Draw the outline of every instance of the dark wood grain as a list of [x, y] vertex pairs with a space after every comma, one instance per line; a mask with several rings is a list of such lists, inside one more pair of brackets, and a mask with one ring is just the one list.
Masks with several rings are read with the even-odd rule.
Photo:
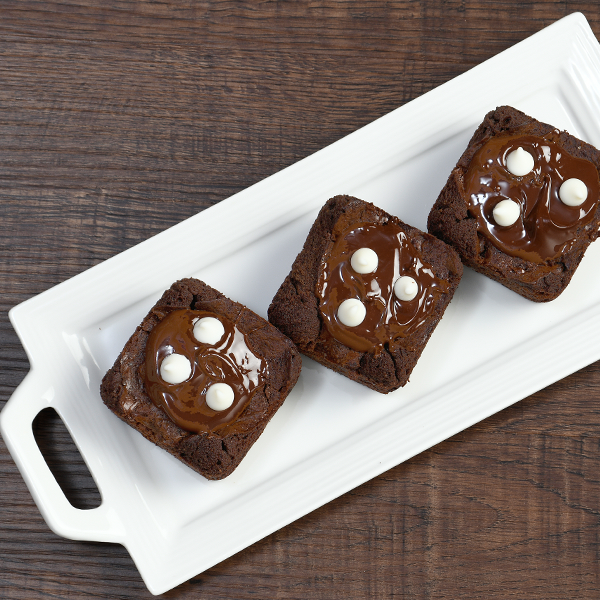
[[[3, 0], [0, 9], [0, 408], [28, 371], [27, 357], [7, 319], [9, 308], [257, 182], [428, 91], [578, 9], [586, 15], [596, 35], [600, 35], [600, 6], [595, 2], [533, 2], [469, 0], [284, 2], [75, 0], [59, 2]], [[600, 363], [595, 363], [365, 484], [164, 595], [168, 598], [244, 599], [367, 598], [595, 599], [600, 598]], [[128, 553], [118, 545], [68, 541], [53, 534], [44, 523], [4, 445], [0, 443], [0, 599], [150, 598]], [[38, 422], [38, 435], [66, 484], [73, 485], [86, 503], [95, 493], [68, 435], [53, 418]]]

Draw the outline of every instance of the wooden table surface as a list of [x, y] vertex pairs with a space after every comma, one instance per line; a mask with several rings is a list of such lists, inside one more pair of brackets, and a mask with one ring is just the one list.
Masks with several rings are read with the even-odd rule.
[[[2, 0], [0, 12], [0, 409], [29, 370], [27, 357], [7, 318], [8, 309], [255, 183], [460, 74], [573, 11], [583, 11], [596, 35], [600, 35], [600, 6], [595, 2], [532, 2], [473, 0], [250, 1]], [[280, 599], [415, 598], [548, 599], [600, 598], [600, 363], [595, 363], [357, 488], [164, 595], [168, 598]], [[119, 545], [70, 541], [56, 536], [46, 526], [4, 444], [0, 443], [0, 599], [151, 598], [126, 550]], [[74, 505], [86, 508], [98, 504], [98, 495], [64, 427], [53, 413], [42, 413], [34, 425], [39, 444]]]

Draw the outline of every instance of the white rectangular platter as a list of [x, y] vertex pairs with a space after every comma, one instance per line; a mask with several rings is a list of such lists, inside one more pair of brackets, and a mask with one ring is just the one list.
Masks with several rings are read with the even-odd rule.
[[[298, 163], [141, 244], [14, 308], [9, 316], [29, 356], [32, 369], [0, 414], [1, 433], [47, 523], [57, 534], [74, 539], [116, 542], [126, 545], [151, 593], [161, 594], [265, 536], [401, 462], [578, 369], [600, 358], [600, 243], [592, 245], [565, 293], [552, 303], [538, 305], [469, 270], [405, 388], [384, 397], [306, 359], [297, 386], [232, 477], [210, 483], [143, 438], [105, 409], [99, 395], [99, 382], [147, 311], [170, 284], [181, 277], [196, 276], [264, 316], [270, 301], [289, 270], [320, 207], [331, 196], [346, 192], [371, 202], [424, 230], [428, 212], [477, 125], [489, 110], [506, 103], [600, 147], [600, 48], [583, 15], [573, 14], [483, 64]], [[101, 507], [86, 511], [74, 509], [60, 491], [33, 439], [31, 421], [41, 409], [51, 406], [61, 415], [103, 495]]]

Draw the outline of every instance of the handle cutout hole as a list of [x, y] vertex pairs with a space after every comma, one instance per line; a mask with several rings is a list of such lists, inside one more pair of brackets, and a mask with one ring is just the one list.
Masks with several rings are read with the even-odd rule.
[[34, 438], [49, 468], [67, 499], [75, 509], [93, 509], [101, 505], [102, 499], [96, 484], [80, 453], [58, 413], [52, 408], [46, 408], [39, 412], [32, 424]]

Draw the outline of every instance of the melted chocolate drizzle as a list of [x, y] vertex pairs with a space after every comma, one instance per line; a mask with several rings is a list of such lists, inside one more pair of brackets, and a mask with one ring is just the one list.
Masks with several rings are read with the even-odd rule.
[[[316, 290], [323, 322], [330, 336], [347, 346], [360, 352], [381, 352], [385, 344], [394, 342], [411, 334], [426, 321], [438, 294], [448, 291], [448, 283], [435, 276], [431, 267], [426, 263], [400, 227], [392, 221], [381, 223], [365, 223], [341, 234], [335, 241], [322, 262]], [[337, 311], [340, 304], [348, 298], [357, 298], [366, 305], [366, 317], [360, 325], [353, 327], [345, 326], [338, 318]], [[364, 246], [375, 251], [379, 259], [377, 268], [373, 273], [359, 274], [352, 269], [350, 262], [353, 253]], [[393, 286], [398, 278], [406, 275], [415, 279], [419, 288], [416, 297], [409, 301], [401, 301], [394, 295]]]
[[[496, 136], [489, 139], [475, 154], [465, 176], [465, 191], [469, 201], [469, 211], [477, 220], [479, 231], [504, 253], [539, 264], [556, 258], [570, 249], [576, 241], [579, 228], [583, 227], [593, 219], [598, 203], [600, 184], [596, 167], [590, 161], [574, 157], [563, 150], [557, 143], [559, 132], [555, 130], [543, 137], [529, 136]], [[560, 201], [559, 192], [561, 184], [570, 177], [582, 180], [588, 188], [588, 197], [581, 206], [569, 206]], [[526, 176], [516, 176], [510, 173], [506, 166], [506, 157], [520, 146], [534, 157], [534, 169]], [[515, 200], [521, 207], [521, 215], [515, 224], [503, 227], [496, 224], [493, 217], [493, 209], [501, 201], [507, 199]]]
[[[248, 404], [253, 394], [265, 381], [267, 374], [267, 363], [250, 350], [246, 336], [227, 318], [210, 312], [185, 309], [179, 309], [171, 312], [152, 330], [147, 341], [144, 377], [146, 389], [154, 404], [163, 410], [181, 428], [194, 433], [219, 431], [224, 434], [243, 429], [243, 425], [236, 426], [235, 422]], [[169, 384], [160, 377], [160, 366], [164, 358], [173, 353], [182, 354], [190, 360], [192, 367], [191, 376], [184, 382], [177, 384]], [[196, 320], [207, 316], [219, 319], [225, 330], [223, 337], [215, 344], [201, 343], [193, 337], [193, 327]], [[206, 392], [213, 383], [225, 383], [231, 386], [234, 392], [234, 401], [230, 408], [222, 411], [214, 411], [206, 404]]]

